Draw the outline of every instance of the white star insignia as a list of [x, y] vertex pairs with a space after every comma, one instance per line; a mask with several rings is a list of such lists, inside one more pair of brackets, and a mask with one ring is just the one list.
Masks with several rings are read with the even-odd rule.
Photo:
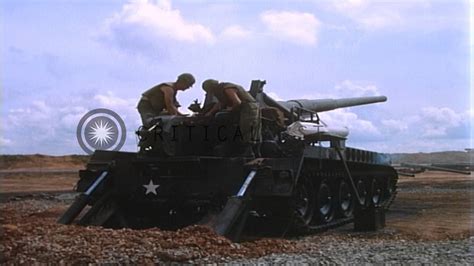
[[142, 186], [146, 188], [146, 190], [145, 194], [148, 195], [146, 194], [152, 193], [156, 195], [157, 195], [156, 189], [161, 185], [155, 185], [151, 179], [148, 185], [144, 185]]

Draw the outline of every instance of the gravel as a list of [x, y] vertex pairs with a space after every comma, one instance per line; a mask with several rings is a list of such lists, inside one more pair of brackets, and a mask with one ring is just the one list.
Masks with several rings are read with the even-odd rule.
[[[469, 265], [474, 265], [474, 237], [468, 239], [424, 242], [409, 240], [394, 240], [390, 239], [386, 240], [380, 239], [376, 240], [366, 239], [360, 237], [356, 238], [342, 239], [331, 236], [326, 236], [321, 238], [316, 239], [309, 237], [299, 241], [303, 243], [308, 243], [309, 248], [295, 254], [273, 254], [259, 258], [239, 260], [233, 260], [232, 263], [241, 264], [260, 264], [289, 263], [300, 264], [304, 263], [341, 264], [354, 264], [371, 263], [375, 264], [384, 263], [404, 263], [402, 264], [415, 263], [464, 264]], [[317, 243], [312, 241], [317, 240]]]

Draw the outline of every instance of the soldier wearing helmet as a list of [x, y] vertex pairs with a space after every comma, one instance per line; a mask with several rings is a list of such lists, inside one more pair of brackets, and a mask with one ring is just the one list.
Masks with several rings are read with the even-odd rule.
[[184, 73], [179, 75], [176, 82], [168, 82], [159, 84], [151, 88], [143, 93], [137, 107], [141, 117], [144, 126], [151, 126], [153, 120], [156, 116], [165, 114], [174, 115], [184, 115], [177, 110], [180, 105], [176, 99], [177, 91], [184, 91], [190, 88], [195, 83], [195, 79], [192, 74]]
[[207, 112], [203, 115], [208, 116], [214, 115], [218, 111], [222, 109], [232, 112], [237, 112], [240, 114], [239, 119], [239, 125], [244, 146], [243, 149], [245, 154], [253, 153], [251, 148], [256, 147], [255, 151], [258, 151], [257, 145], [260, 140], [261, 128], [261, 122], [260, 124], [261, 116], [259, 106], [255, 99], [241, 86], [239, 85], [227, 82], [220, 82], [213, 79], [205, 80], [202, 85], [203, 89], [206, 93], [211, 94], [217, 98], [218, 102]]

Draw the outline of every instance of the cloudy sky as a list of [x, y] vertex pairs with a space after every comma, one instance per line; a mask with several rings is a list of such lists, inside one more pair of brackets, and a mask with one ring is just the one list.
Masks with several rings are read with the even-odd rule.
[[128, 132], [124, 150], [136, 151], [136, 140], [133, 132], [141, 123], [135, 107], [142, 92], [160, 82], [174, 80], [181, 72], [192, 72], [197, 78], [197, 83], [192, 89], [177, 96], [184, 107], [194, 99], [204, 97], [199, 85], [207, 78], [231, 81], [248, 87], [252, 79], [267, 79], [266, 91], [278, 99], [329, 98], [383, 95], [388, 96], [388, 102], [369, 106], [343, 109], [323, 114], [323, 119], [329, 124], [347, 125], [350, 130], [348, 145], [384, 152], [424, 152], [472, 148], [470, 124], [474, 118], [470, 103], [470, 77], [469, 2], [457, 0], [415, 1], [402, 0], [380, 1], [371, 0], [297, 1], [222, 1], [188, 0], [184, 1], [40, 0], [33, 1], [7, 0], [0, 3], [0, 74], [1, 98], [0, 153], [83, 154], [77, 142], [75, 133], [78, 122], [87, 111], [101, 107], [112, 109], [124, 118]]

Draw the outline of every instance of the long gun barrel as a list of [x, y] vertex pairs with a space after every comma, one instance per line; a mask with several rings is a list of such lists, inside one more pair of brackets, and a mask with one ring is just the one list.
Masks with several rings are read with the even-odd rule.
[[431, 170], [437, 171], [441, 171], [457, 173], [462, 174], [469, 175], [472, 173], [469, 171], [464, 171], [460, 170], [434, 166], [428, 165], [418, 164], [402, 163], [401, 166], [417, 168], [421, 168]]
[[289, 110], [296, 108], [301, 108], [309, 110], [316, 112], [321, 112], [328, 111], [340, 108], [356, 106], [375, 103], [380, 102], [385, 102], [388, 98], [384, 96], [374, 96], [372, 97], [357, 97], [353, 98], [331, 99], [322, 99], [310, 100], [304, 99], [284, 101], [278, 101], [278, 105], [279, 104]]

